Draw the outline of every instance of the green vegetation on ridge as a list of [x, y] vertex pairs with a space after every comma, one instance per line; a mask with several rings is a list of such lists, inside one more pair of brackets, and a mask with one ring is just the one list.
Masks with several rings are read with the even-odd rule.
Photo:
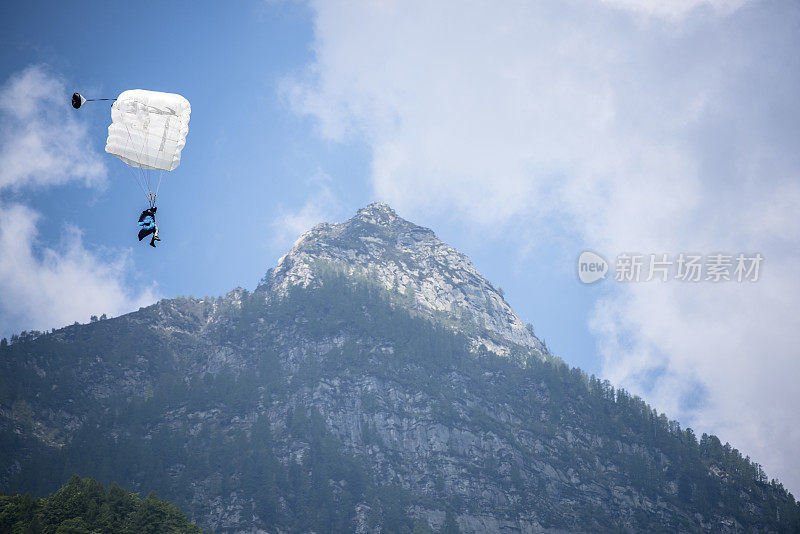
[[81, 534], [104, 533], [127, 534], [202, 534], [202, 530], [184, 516], [176, 506], [160, 499], [152, 492], [144, 499], [123, 489], [115, 483], [107, 489], [93, 479], [73, 475], [63, 487], [49, 497], [34, 499], [27, 495], [0, 495], [0, 532], [11, 534]]

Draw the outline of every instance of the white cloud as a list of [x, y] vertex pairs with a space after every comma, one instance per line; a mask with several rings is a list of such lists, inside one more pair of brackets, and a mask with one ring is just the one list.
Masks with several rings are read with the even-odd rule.
[[[800, 489], [800, 468], [794, 455], [800, 443], [800, 416], [791, 410], [800, 400], [790, 378], [800, 376], [798, 321], [793, 311], [800, 302], [800, 285], [792, 271], [800, 249], [800, 216], [795, 208], [800, 197], [800, 58], [797, 54], [800, 10], [795, 3], [739, 2], [640, 2], [617, 0], [613, 2], [490, 2], [465, 5], [440, 2], [364, 3], [314, 2], [316, 59], [303, 78], [286, 84], [295, 109], [315, 118], [324, 138], [365, 141], [373, 150], [372, 179], [376, 195], [412, 217], [430, 211], [492, 228], [544, 227], [552, 233], [568, 220], [587, 245], [604, 253], [760, 252], [766, 257], [762, 279], [754, 284], [638, 284], [616, 287], [614, 294], [598, 304], [592, 323], [602, 348], [605, 374], [702, 431], [713, 431], [759, 461], [791, 487]], [[686, 402], [697, 386], [704, 391], [703, 403]]]
[[22, 330], [44, 330], [77, 321], [86, 322], [92, 313], [114, 315], [129, 311], [156, 299], [152, 287], [134, 291], [125, 283], [131, 264], [125, 251], [101, 251], [85, 245], [79, 229], [67, 223], [62, 243], [55, 247], [39, 241], [37, 227], [42, 215], [32, 208], [10, 200], [10, 192], [58, 185], [77, 180], [87, 186], [102, 187], [105, 183], [107, 170], [100, 154], [90, 148], [88, 129], [68, 103], [69, 94], [60, 80], [41, 66], [32, 66], [11, 76], [0, 89], [0, 251], [0, 314], [1, 336]]
[[281, 207], [278, 214], [272, 222], [273, 231], [273, 243], [276, 247], [283, 251], [302, 234], [320, 222], [336, 220], [343, 209], [343, 205], [330, 188], [330, 177], [323, 172], [319, 172], [308, 180], [309, 188], [315, 191], [308, 197], [300, 208], [293, 210]]
[[28, 207], [18, 204], [5, 204], [0, 211], [0, 265], [0, 320], [5, 330], [14, 327], [11, 331], [25, 329], [45, 330], [75, 321], [86, 322], [91, 315], [107, 314], [114, 316], [151, 303], [157, 298], [151, 288], [134, 293], [126, 286], [125, 279], [131, 266], [128, 254], [121, 252], [105, 254], [88, 249], [84, 246], [81, 231], [72, 226], [67, 226], [62, 243], [56, 249], [40, 245], [37, 241], [37, 224], [41, 216]]
[[62, 82], [50, 74], [41, 66], [32, 66], [12, 76], [0, 90], [0, 115], [3, 119], [0, 137], [0, 189], [55, 185], [74, 180], [81, 180], [88, 186], [98, 186], [104, 183], [107, 171], [104, 162], [90, 146], [87, 126], [78, 120], [75, 110], [69, 105], [69, 95]]
[[711, 8], [719, 14], [731, 13], [743, 5], [748, 0], [600, 0], [605, 4], [629, 10], [649, 16], [653, 16], [672, 20], [679, 19], [699, 8]]

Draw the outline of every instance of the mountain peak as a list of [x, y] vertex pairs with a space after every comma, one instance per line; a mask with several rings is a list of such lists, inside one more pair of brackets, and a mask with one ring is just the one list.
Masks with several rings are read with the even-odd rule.
[[369, 204], [365, 207], [358, 210], [355, 218], [375, 224], [383, 224], [388, 225], [399, 218], [396, 213], [388, 204], [380, 202], [374, 202]]
[[501, 292], [481, 276], [467, 256], [438, 239], [432, 230], [417, 225], [400, 217], [387, 203], [372, 203], [357, 211], [355, 216], [342, 223], [320, 223], [302, 235], [288, 253], [282, 257], [265, 282], [266, 287], [282, 292], [295, 285], [305, 286], [312, 283], [321, 264], [332, 264], [350, 274], [366, 275], [391, 292], [408, 298], [414, 311], [470, 334], [476, 344], [482, 343], [495, 352], [507, 353], [513, 346], [543, 354], [547, 351], [541, 342], [530, 332], [505, 301]]

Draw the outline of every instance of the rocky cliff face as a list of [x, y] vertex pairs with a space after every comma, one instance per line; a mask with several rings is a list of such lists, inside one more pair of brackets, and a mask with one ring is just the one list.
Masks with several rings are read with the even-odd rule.
[[409, 307], [431, 319], [466, 326], [476, 343], [483, 343], [494, 352], [507, 353], [511, 344], [545, 354], [546, 350], [505, 301], [501, 292], [479, 274], [467, 256], [439, 240], [430, 229], [418, 226], [401, 218], [385, 203], [373, 203], [362, 209], [352, 218], [343, 223], [321, 223], [302, 235], [291, 250], [278, 261], [278, 265], [266, 282], [270, 289], [284, 290], [291, 285], [307, 286], [315, 277], [315, 271], [321, 266], [336, 265], [348, 272], [365, 274], [378, 282], [389, 291], [410, 296]]
[[640, 400], [554, 360], [465, 256], [438, 240], [432, 232], [399, 218], [387, 205], [371, 204], [345, 223], [318, 225], [302, 237], [252, 294], [240, 288], [219, 299], [169, 299], [126, 316], [24, 337], [0, 349], [0, 490], [47, 494], [76, 472], [144, 492], [154, 491], [177, 504], [202, 526], [220, 532], [616, 532], [785, 532], [800, 528], [800, 507], [777, 482], [767, 482], [760, 468], [711, 435], [698, 438]]

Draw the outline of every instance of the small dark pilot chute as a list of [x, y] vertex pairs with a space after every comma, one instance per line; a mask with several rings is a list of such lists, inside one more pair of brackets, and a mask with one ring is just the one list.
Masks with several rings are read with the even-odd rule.
[[80, 93], [76, 92], [72, 95], [72, 99], [71, 101], [72, 105], [75, 109], [79, 109], [86, 100]]

